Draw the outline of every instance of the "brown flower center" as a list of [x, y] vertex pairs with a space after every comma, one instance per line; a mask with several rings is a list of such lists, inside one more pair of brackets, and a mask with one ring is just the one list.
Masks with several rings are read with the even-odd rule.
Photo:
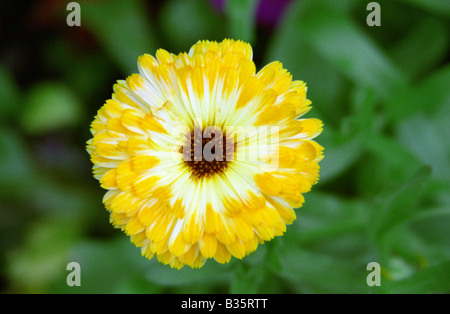
[[228, 138], [219, 127], [208, 127], [204, 129], [196, 128], [188, 134], [186, 134], [186, 144], [180, 148], [180, 153], [183, 153], [183, 160], [190, 169], [192, 176], [198, 178], [209, 177], [217, 173], [223, 173], [227, 168], [234, 155], [235, 145], [232, 138]]

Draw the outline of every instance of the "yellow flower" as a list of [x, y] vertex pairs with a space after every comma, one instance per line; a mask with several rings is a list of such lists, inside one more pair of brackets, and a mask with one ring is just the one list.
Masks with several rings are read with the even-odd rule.
[[229, 262], [232, 256], [240, 259], [256, 250], [258, 245], [283, 234], [296, 217], [293, 207], [301, 207], [304, 201], [303, 193], [307, 193], [319, 178], [319, 161], [323, 158], [322, 147], [313, 140], [322, 130], [322, 122], [316, 119], [297, 119], [310, 110], [310, 102], [306, 97], [306, 83], [294, 80], [280, 62], [271, 62], [257, 73], [252, 58], [252, 47], [247, 43], [227, 39], [221, 42], [200, 41], [187, 52], [175, 55], [159, 48], [155, 57], [146, 54], [138, 58], [139, 72], [115, 84], [112, 99], [107, 100], [91, 124], [92, 137], [86, 146], [93, 163], [93, 173], [106, 191], [103, 201], [110, 214], [111, 223], [124, 231], [147, 259], [156, 256], [160, 262], [178, 268], [186, 265], [199, 269], [210, 257], [221, 263]]

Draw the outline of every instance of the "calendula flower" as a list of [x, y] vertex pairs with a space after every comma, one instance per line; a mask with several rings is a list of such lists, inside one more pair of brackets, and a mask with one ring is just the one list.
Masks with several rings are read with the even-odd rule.
[[155, 57], [146, 54], [138, 58], [139, 74], [134, 74], [114, 85], [114, 93], [98, 112], [91, 126], [93, 138], [88, 141], [87, 149], [91, 156], [94, 175], [106, 191], [103, 201], [110, 214], [111, 223], [124, 231], [147, 259], [155, 257], [161, 262], [175, 268], [186, 265], [199, 269], [210, 257], [221, 263], [229, 262], [232, 256], [240, 259], [256, 250], [258, 245], [283, 234], [296, 217], [293, 207], [300, 207], [304, 202], [303, 193], [307, 193], [319, 178], [319, 162], [322, 158], [322, 147], [313, 140], [322, 130], [322, 122], [316, 119], [297, 119], [310, 110], [310, 102], [306, 97], [307, 88], [304, 82], [294, 80], [280, 62], [271, 62], [257, 73], [252, 58], [252, 47], [247, 43], [227, 39], [221, 42], [200, 41], [187, 52], [175, 55], [159, 48]]

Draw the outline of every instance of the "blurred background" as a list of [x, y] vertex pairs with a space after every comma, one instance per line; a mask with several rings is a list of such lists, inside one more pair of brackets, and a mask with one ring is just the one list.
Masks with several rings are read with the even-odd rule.
[[[4, 293], [441, 293], [450, 292], [450, 57], [450, 0], [380, 0], [381, 26], [369, 27], [366, 22], [368, 0], [187, 0], [145, 1], [137, 0], [81, 1], [81, 27], [66, 25], [68, 1], [53, 0], [21, 1], [1, 0], [0, 9], [0, 291]], [[317, 141], [325, 147], [325, 158], [321, 163], [321, 180], [306, 197], [306, 204], [297, 211], [297, 221], [288, 228], [285, 235], [259, 247], [251, 256], [222, 265], [210, 260], [200, 271], [185, 267], [179, 271], [143, 258], [122, 232], [113, 228], [101, 201], [104, 192], [91, 174], [91, 164], [84, 143], [90, 138], [89, 125], [97, 111], [111, 95], [114, 82], [137, 71], [136, 58], [143, 53], [154, 54], [158, 47], [175, 53], [186, 51], [199, 39], [220, 40], [224, 38], [242, 39], [252, 44], [257, 69], [277, 59], [298, 79], [308, 82], [308, 95], [314, 107], [306, 116], [321, 118], [326, 126]], [[81, 266], [81, 287], [67, 287], [68, 262], [78, 262]], [[369, 287], [366, 282], [370, 261], [381, 264], [381, 287]]]

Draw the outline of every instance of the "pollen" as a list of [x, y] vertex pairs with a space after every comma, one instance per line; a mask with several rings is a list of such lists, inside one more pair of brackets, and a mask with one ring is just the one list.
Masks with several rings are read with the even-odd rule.
[[210, 177], [216, 174], [224, 173], [230, 163], [234, 157], [234, 153], [236, 146], [231, 137], [227, 137], [221, 130], [219, 127], [212, 127], [213, 132], [207, 130], [212, 129], [210, 128], [203, 129], [197, 128], [186, 135], [186, 145], [180, 148], [180, 152], [183, 153], [183, 159], [194, 179], [200, 179], [206, 177]]

